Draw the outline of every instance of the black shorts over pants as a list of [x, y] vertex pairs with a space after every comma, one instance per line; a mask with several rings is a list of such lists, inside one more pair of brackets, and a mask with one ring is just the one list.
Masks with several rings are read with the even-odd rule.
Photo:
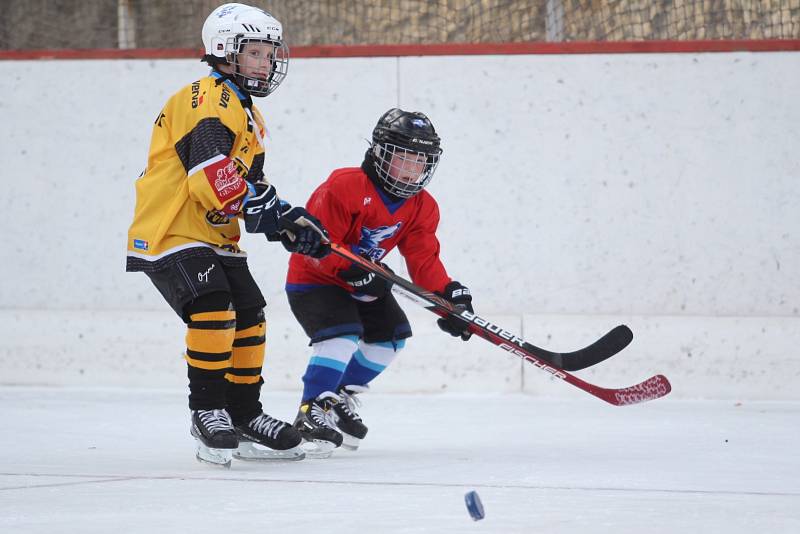
[[412, 333], [407, 317], [391, 293], [370, 302], [365, 302], [354, 299], [351, 294], [341, 287], [331, 286], [314, 286], [304, 290], [287, 291], [289, 304], [293, 313], [313, 343], [345, 335], [357, 335], [367, 343], [392, 342], [411, 337]]
[[186, 306], [200, 297], [214, 293], [223, 293], [229, 295], [235, 310], [244, 310], [256, 308], [264, 308], [266, 304], [264, 297], [252, 276], [246, 263], [227, 265], [214, 256], [184, 258], [159, 271], [146, 273], [164, 298], [185, 323], [189, 323], [189, 313]]

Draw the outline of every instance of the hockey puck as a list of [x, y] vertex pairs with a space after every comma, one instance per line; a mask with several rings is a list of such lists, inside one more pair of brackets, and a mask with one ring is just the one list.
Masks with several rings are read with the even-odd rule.
[[472, 519], [475, 521], [481, 520], [485, 517], [484, 508], [480, 498], [476, 491], [470, 491], [465, 494], [465, 503], [468, 511]]

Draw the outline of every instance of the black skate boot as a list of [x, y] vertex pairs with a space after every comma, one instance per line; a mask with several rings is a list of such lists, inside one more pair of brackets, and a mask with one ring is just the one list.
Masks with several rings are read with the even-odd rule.
[[223, 409], [214, 409], [212, 410], [191, 410], [191, 417], [192, 424], [190, 429], [192, 436], [197, 440], [197, 451], [196, 456], [199, 461], [230, 468], [231, 463], [232, 451], [238, 447], [239, 441], [228, 413]]
[[263, 413], [246, 423], [234, 425], [239, 439], [239, 446], [233, 453], [234, 457], [240, 460], [301, 460], [306, 457], [302, 447], [303, 440], [300, 433], [292, 426], [287, 423]]
[[337, 427], [343, 436], [343, 440], [342, 447], [349, 450], [357, 450], [361, 441], [366, 436], [368, 429], [355, 409], [361, 405], [361, 401], [355, 396], [359, 393], [362, 393], [368, 390], [368, 386], [364, 385], [347, 385], [339, 388], [338, 393], [340, 400], [333, 407], [334, 420]]
[[332, 418], [332, 405], [339, 400], [338, 396], [331, 392], [324, 392], [314, 399], [301, 404], [293, 427], [299, 431], [306, 443], [305, 449], [308, 457], [313, 458], [325, 458], [330, 457], [334, 449], [342, 444], [343, 437], [335, 428]]

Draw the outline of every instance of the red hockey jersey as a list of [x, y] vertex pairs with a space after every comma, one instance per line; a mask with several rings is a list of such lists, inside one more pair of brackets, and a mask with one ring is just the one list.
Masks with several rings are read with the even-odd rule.
[[[336, 169], [312, 194], [306, 206], [307, 210], [321, 221], [333, 241], [349, 247], [355, 252], [380, 262], [396, 246], [404, 258], [412, 281], [430, 291], [442, 291], [451, 280], [439, 258], [440, 246], [435, 234], [439, 221], [438, 205], [432, 196], [424, 190], [410, 198], [394, 202], [378, 187], [373, 183], [360, 167]], [[350, 266], [350, 262], [332, 254], [320, 260], [293, 253], [290, 258], [286, 291], [295, 291], [316, 285], [337, 285], [352, 292], [352, 288], [336, 275]]]

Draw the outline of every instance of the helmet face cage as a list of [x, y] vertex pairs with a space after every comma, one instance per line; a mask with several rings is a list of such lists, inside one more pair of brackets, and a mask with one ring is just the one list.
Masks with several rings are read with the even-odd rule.
[[[283, 29], [281, 23], [267, 12], [259, 8], [237, 3], [229, 3], [217, 7], [207, 18], [201, 31], [205, 52], [204, 60], [213, 65], [227, 64], [232, 66], [230, 75], [239, 86], [253, 96], [262, 97], [275, 91], [287, 74], [289, 54], [283, 35]], [[259, 45], [259, 49], [250, 49], [247, 45]]]
[[429, 183], [432, 178], [439, 161], [441, 150], [437, 148], [430, 151], [421, 151], [388, 142], [373, 144], [372, 152], [375, 169], [384, 189], [393, 196], [404, 199], [409, 198], [418, 193]]
[[[233, 67], [233, 76], [237, 84], [253, 96], [264, 97], [274, 92], [284, 79], [288, 71], [289, 53], [288, 48], [284, 42], [271, 40], [245, 37], [240, 35], [227, 38], [225, 47], [227, 63]], [[244, 75], [243, 66], [247, 52], [248, 44], [267, 44], [270, 50], [265, 58], [255, 60], [269, 62], [267, 69], [268, 74], [263, 78]]]

